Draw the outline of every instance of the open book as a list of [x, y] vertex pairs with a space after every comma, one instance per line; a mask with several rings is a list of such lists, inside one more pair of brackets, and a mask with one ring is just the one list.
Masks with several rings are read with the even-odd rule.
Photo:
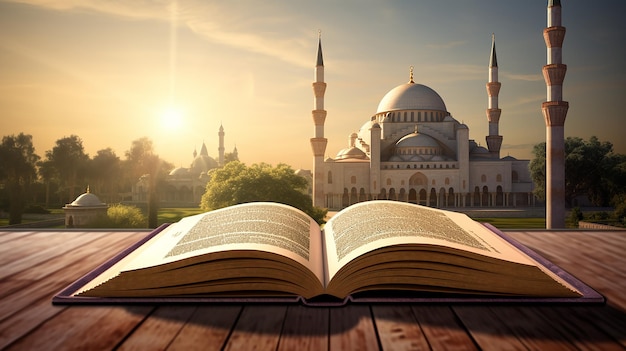
[[143, 244], [85, 281], [69, 296], [83, 298], [159, 298], [182, 297], [230, 298], [299, 297], [307, 301], [322, 297], [344, 301], [348, 297], [367, 297], [401, 293], [410, 296], [433, 294], [472, 296], [575, 299], [584, 295], [580, 288], [559, 276], [560, 270], [550, 269], [502, 237], [501, 233], [472, 220], [464, 214], [393, 201], [368, 201], [351, 206], [335, 214], [322, 229], [306, 214], [290, 206], [274, 203], [247, 203], [184, 218], [157, 233]]

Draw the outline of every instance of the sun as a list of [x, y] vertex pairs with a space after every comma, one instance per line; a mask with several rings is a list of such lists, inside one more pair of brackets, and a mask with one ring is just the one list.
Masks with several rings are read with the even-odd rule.
[[161, 125], [163, 129], [170, 130], [176, 130], [180, 129], [183, 125], [183, 115], [182, 111], [178, 108], [173, 106], [168, 106], [161, 114], [160, 118], [161, 120]]

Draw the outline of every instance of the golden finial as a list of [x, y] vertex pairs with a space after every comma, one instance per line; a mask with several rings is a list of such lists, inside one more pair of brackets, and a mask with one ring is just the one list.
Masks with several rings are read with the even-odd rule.
[[86, 193], [90, 193], [90, 187], [88, 184], [86, 191]]
[[410, 66], [410, 79], [409, 83], [413, 84], [414, 83], [413, 72], [414, 67], [412, 66]]
[[418, 134], [418, 124], [415, 124], [414, 129], [414, 133], [417, 134]]

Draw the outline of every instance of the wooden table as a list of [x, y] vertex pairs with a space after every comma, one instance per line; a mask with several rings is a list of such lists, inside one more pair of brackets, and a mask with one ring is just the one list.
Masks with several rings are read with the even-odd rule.
[[606, 296], [609, 302], [604, 306], [393, 305], [349, 306], [338, 308], [314, 308], [295, 305], [255, 305], [102, 306], [52, 306], [51, 297], [58, 291], [107, 259], [144, 236], [148, 232], [100, 231], [85, 232], [71, 231], [0, 231], [0, 349], [22, 350], [95, 349], [205, 350], [218, 349], [300, 350], [351, 349], [363, 350], [474, 349], [531, 349], [535, 350], [568, 349], [625, 350], [626, 343], [626, 232], [590, 231], [519, 231], [507, 233], [553, 261]]

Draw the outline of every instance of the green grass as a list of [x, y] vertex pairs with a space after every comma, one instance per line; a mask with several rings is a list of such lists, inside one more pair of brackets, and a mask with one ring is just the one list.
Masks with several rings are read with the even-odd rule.
[[545, 229], [546, 223], [544, 218], [521, 218], [497, 217], [495, 218], [475, 218], [473, 219], [479, 222], [488, 223], [494, 226], [499, 229]]
[[184, 217], [190, 216], [205, 212], [199, 208], [160, 208], [158, 212], [158, 225], [165, 223], [173, 223], [177, 222]]

